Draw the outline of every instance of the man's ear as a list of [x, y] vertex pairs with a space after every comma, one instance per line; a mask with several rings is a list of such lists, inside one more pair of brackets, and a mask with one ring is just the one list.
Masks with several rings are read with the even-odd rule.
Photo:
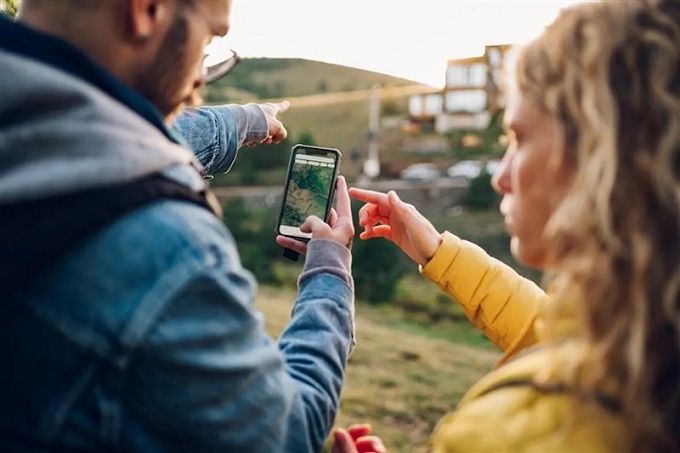
[[159, 28], [164, 28], [165, 22], [169, 20], [171, 7], [169, 0], [129, 0], [129, 11], [130, 31], [133, 39], [137, 41], [145, 41], [151, 38], [157, 32]]

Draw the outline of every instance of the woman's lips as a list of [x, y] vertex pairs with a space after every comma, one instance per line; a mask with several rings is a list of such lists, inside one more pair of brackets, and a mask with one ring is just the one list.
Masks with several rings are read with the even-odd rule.
[[508, 215], [505, 215], [503, 219], [504, 226], [505, 230], [509, 233], [512, 233], [513, 228], [513, 224], [512, 217]]

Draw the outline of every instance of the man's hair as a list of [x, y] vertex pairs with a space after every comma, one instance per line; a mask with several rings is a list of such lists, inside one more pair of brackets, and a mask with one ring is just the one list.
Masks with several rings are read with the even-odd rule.
[[576, 172], [572, 186], [545, 229], [553, 261], [557, 263], [555, 287], [555, 313], [570, 309], [566, 306], [575, 303], [586, 347], [573, 368], [573, 379], [578, 374], [585, 384], [594, 386], [613, 380], [620, 387], [625, 416], [634, 433], [636, 451], [680, 451], [680, 291], [680, 2], [676, 0], [639, 0], [579, 5], [565, 10], [540, 38], [529, 44], [519, 56], [516, 76], [519, 92], [555, 118], [558, 124], [557, 156]]

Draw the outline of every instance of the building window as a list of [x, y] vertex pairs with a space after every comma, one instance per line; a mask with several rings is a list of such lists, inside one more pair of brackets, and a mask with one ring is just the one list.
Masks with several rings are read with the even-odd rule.
[[425, 97], [425, 115], [434, 116], [442, 112], [443, 103], [443, 99], [441, 94], [432, 94]]
[[477, 113], [485, 111], [487, 108], [487, 93], [483, 90], [473, 90], [469, 91], [454, 91], [446, 93], [446, 111], [450, 113]]
[[487, 82], [487, 66], [483, 63], [475, 63], [462, 65], [464, 64], [448, 66], [447, 75], [447, 87], [484, 87]]
[[409, 112], [411, 116], [421, 116], [423, 113], [423, 102], [421, 96], [418, 95], [410, 97], [409, 102]]
[[416, 95], [409, 98], [409, 114], [414, 117], [425, 116], [435, 116], [442, 113], [443, 103], [443, 98], [440, 92], [435, 94], [421, 95]]
[[490, 66], [494, 69], [499, 68], [502, 66], [502, 57], [501, 50], [498, 48], [493, 47], [488, 50], [488, 57]]

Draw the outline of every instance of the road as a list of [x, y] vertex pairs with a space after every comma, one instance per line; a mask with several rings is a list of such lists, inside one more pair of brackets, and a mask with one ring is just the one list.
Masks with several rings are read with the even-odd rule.
[[[299, 107], [321, 106], [335, 104], [342, 102], [361, 101], [368, 101], [373, 90], [369, 89], [367, 90], [361, 90], [345, 92], [337, 92], [297, 97], [291, 97], [272, 99], [257, 102], [280, 102], [284, 100], [290, 101], [292, 106]], [[413, 85], [393, 87], [384, 87], [382, 90], [382, 96], [387, 98], [408, 96], [416, 94], [432, 93], [442, 91], [428, 85], [417, 84], [419, 85]]]
[[[398, 192], [406, 192], [415, 190], [419, 191], [426, 190], [430, 191], [445, 190], [465, 190], [469, 184], [466, 179], [448, 178], [440, 178], [433, 180], [406, 180], [398, 179], [371, 181], [357, 181], [349, 184], [352, 186], [383, 192], [394, 190]], [[223, 200], [234, 197], [255, 198], [279, 197], [283, 190], [283, 186], [225, 186], [212, 188], [217, 197]]]

